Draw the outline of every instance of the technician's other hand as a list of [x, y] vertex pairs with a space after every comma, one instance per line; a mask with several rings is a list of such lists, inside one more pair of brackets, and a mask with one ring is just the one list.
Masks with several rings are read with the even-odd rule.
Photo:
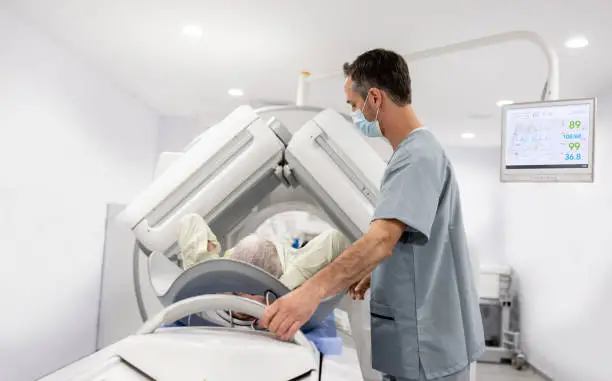
[[348, 292], [350, 296], [351, 296], [353, 300], [363, 300], [367, 291], [370, 287], [371, 281], [371, 274], [349, 287]]
[[300, 328], [311, 318], [321, 301], [321, 299], [304, 285], [278, 299], [267, 307], [262, 318], [259, 322], [259, 325], [267, 329], [275, 334], [283, 340], [287, 340], [292, 339]]

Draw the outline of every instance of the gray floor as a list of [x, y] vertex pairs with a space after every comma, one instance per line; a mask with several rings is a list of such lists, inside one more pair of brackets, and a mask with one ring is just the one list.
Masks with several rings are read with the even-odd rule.
[[521, 371], [514, 370], [511, 366], [505, 365], [487, 364], [479, 363], [477, 366], [477, 381], [546, 381], [545, 379], [532, 371], [533, 370], [528, 369]]

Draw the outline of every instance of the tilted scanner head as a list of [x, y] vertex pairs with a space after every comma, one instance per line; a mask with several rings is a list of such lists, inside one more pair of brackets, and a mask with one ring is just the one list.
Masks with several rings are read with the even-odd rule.
[[[219, 237], [239, 225], [263, 198], [281, 184], [288, 186], [302, 186], [317, 202], [337, 228], [351, 240], [355, 240], [368, 230], [385, 165], [383, 161], [352, 124], [335, 111], [325, 109], [291, 136], [277, 120], [266, 124], [249, 106], [241, 106], [219, 123], [208, 130], [174, 163], [125, 209], [118, 219], [133, 231], [138, 241], [147, 251], [168, 254], [176, 250], [178, 224], [181, 218], [190, 213], [199, 213]], [[227, 263], [202, 263], [182, 273], [159, 297], [164, 305], [201, 292], [215, 292], [220, 287], [230, 286], [222, 278], [232, 271], [239, 273], [246, 267], [226, 268]], [[263, 291], [261, 283], [256, 287], [252, 279], [260, 279], [255, 274], [253, 278], [228, 277], [241, 281], [243, 290]], [[278, 289], [278, 297], [289, 290]], [[266, 279], [271, 285], [278, 281]]]
[[274, 171], [282, 160], [285, 146], [272, 127], [278, 128], [276, 124], [269, 126], [248, 106], [243, 106], [227, 116], [224, 120], [208, 129], [191, 147], [128, 206], [118, 217], [121, 222], [132, 230], [140, 244], [150, 251], [168, 252], [176, 244], [179, 220], [189, 213], [198, 213], [205, 219], [217, 234], [229, 228], [241, 220], [230, 213], [235, 210], [247, 212], [280, 183]]
[[210, 128], [177, 160], [127, 207], [117, 218], [132, 230], [140, 244], [150, 251], [167, 252], [176, 243], [179, 220], [189, 213], [200, 213], [218, 236], [236, 225], [269, 193], [282, 183], [286, 185], [301, 185], [316, 199], [338, 228], [351, 240], [357, 239], [368, 230], [385, 165], [383, 161], [352, 124], [335, 111], [326, 110], [317, 115], [292, 136], [288, 144], [289, 133], [277, 120], [267, 124], [249, 106], [241, 106], [219, 123]]

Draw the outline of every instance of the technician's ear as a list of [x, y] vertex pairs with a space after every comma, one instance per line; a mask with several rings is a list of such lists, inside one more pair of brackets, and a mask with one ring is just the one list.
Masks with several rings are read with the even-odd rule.
[[383, 98], [384, 92], [377, 88], [371, 88], [370, 91], [369, 96], [372, 100], [372, 102], [377, 108], [381, 106]]

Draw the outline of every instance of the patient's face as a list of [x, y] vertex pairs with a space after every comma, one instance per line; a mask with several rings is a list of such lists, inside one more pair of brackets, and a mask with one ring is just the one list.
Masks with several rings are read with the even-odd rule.
[[244, 297], [249, 299], [254, 300], [260, 303], [265, 304], [265, 299], [263, 296], [259, 295], [255, 295], [242, 293], [238, 293], [238, 296]]
[[[231, 294], [250, 299], [256, 301], [265, 305], [266, 304], [265, 299], [263, 296], [259, 295], [255, 295], [243, 293], [228, 293], [226, 294]], [[243, 320], [254, 320], [255, 318], [249, 315], [240, 313], [233, 313], [233, 316], [238, 319]]]

